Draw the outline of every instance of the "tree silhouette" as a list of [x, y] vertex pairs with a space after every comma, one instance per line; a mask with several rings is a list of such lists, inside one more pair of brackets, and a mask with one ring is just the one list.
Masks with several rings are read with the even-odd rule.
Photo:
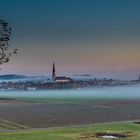
[[6, 21], [2, 20], [0, 20], [0, 65], [5, 63], [9, 62], [12, 55], [17, 53], [17, 49], [10, 49], [9, 46], [9, 42], [11, 35], [11, 27], [9, 27], [8, 23]]

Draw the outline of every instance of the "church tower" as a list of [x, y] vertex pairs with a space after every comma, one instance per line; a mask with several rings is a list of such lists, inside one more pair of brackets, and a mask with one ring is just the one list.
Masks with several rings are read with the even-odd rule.
[[55, 70], [55, 63], [53, 61], [53, 65], [52, 74], [52, 79], [54, 82], [56, 77]]

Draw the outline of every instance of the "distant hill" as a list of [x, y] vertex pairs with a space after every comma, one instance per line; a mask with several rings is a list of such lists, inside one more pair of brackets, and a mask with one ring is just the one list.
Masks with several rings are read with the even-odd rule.
[[9, 74], [7, 75], [0, 75], [0, 82], [15, 82], [19, 81], [24, 82], [31, 81], [36, 82], [40, 82], [38, 81], [43, 82], [50, 81], [50, 77], [48, 76], [31, 76], [19, 75], [13, 74]]
[[8, 80], [21, 79], [26, 78], [26, 76], [22, 75], [9, 74], [7, 75], [0, 75], [0, 80]]

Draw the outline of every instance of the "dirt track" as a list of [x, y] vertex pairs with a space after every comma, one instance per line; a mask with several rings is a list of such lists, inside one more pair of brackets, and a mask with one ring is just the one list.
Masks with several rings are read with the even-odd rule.
[[140, 100], [119, 101], [101, 101], [88, 104], [57, 104], [37, 103], [33, 103], [21, 101], [11, 100], [7, 100], [1, 99], [0, 102], [0, 119], [5, 119], [14, 122], [32, 127], [46, 127], [59, 126], [76, 125], [94, 123], [107, 122], [129, 120], [136, 120], [140, 119]]

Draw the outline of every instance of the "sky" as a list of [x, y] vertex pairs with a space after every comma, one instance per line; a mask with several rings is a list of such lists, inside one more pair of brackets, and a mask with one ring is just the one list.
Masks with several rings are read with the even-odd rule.
[[88, 74], [111, 74], [131, 73], [135, 74], [140, 72], [140, 7], [140, 0], [0, 0], [0, 19], [6, 20], [12, 28], [12, 36], [9, 43], [11, 48], [18, 48], [19, 50], [18, 54], [12, 57], [11, 61], [5, 65], [2, 65], [1, 75], [10, 73], [32, 75], [51, 75], [52, 63], [55, 62], [56, 66], [56, 71], [58, 75]]

